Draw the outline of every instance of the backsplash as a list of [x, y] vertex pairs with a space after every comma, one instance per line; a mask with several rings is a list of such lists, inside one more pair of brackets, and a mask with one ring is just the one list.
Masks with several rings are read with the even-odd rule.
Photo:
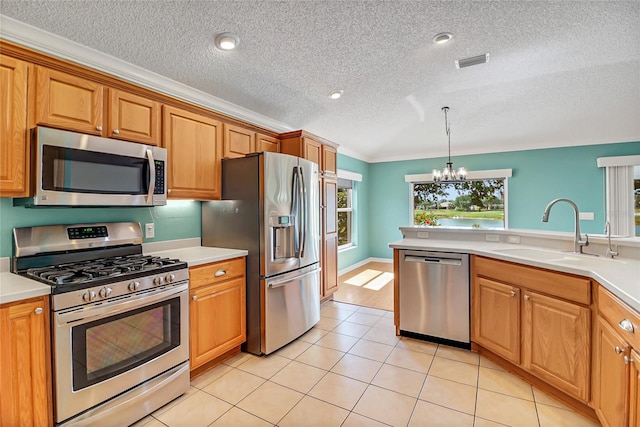
[[169, 201], [167, 206], [126, 208], [115, 207], [107, 208], [34, 208], [14, 207], [12, 198], [0, 198], [0, 258], [12, 256], [12, 228], [21, 227], [43, 225], [129, 221], [140, 222], [144, 231], [144, 223], [155, 223], [155, 237], [151, 239], [145, 239], [144, 242], [152, 242], [190, 238], [201, 238], [201, 203], [197, 201]]

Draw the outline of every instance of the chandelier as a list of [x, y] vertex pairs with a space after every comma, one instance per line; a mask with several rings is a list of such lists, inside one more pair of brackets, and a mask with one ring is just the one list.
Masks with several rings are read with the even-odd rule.
[[450, 155], [451, 151], [450, 146], [450, 126], [447, 119], [447, 113], [450, 108], [446, 106], [441, 108], [445, 115], [445, 129], [448, 140], [448, 161], [445, 168], [442, 170], [433, 169], [432, 173], [434, 182], [461, 182], [466, 180], [467, 172], [464, 167], [460, 167], [457, 172], [454, 170]]

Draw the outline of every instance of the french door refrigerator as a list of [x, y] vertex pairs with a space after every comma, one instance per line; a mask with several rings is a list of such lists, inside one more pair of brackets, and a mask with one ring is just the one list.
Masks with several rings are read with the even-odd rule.
[[248, 249], [246, 288], [247, 308], [246, 312], [247, 340], [242, 349], [255, 354], [269, 354], [292, 341], [313, 327], [320, 320], [320, 276], [319, 253], [320, 228], [319, 213], [319, 178], [317, 165], [307, 160], [284, 154], [266, 152], [249, 155], [243, 158], [222, 160], [222, 201], [202, 202], [202, 246]]

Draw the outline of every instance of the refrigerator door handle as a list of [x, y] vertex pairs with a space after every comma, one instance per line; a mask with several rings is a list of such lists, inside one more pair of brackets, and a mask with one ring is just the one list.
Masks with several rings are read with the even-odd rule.
[[300, 196], [301, 203], [300, 207], [301, 211], [301, 225], [300, 230], [301, 234], [300, 241], [300, 253], [299, 258], [303, 258], [305, 250], [307, 235], [306, 236], [307, 220], [307, 199], [305, 179], [303, 172], [303, 168], [299, 166], [300, 179], [300, 190], [301, 198]]
[[299, 188], [300, 184], [299, 179], [299, 168], [296, 166], [294, 166], [293, 171], [292, 202], [291, 213], [295, 216], [294, 225], [294, 246], [295, 256], [299, 257], [300, 250], [299, 231], [300, 224], [299, 223], [299, 206], [300, 202], [299, 197]]
[[284, 279], [277, 280], [268, 282], [267, 285], [268, 288], [276, 288], [284, 286], [290, 283], [294, 280], [297, 280], [313, 274], [315, 274], [321, 270], [320, 268], [316, 268], [301, 275]]

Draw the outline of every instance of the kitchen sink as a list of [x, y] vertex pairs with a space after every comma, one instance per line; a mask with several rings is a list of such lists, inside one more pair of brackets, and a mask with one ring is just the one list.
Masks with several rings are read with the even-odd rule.
[[495, 250], [495, 252], [507, 254], [532, 260], [552, 262], [567, 263], [577, 265], [589, 265], [607, 263], [624, 263], [626, 262], [616, 259], [604, 258], [588, 254], [578, 254], [571, 252], [567, 252], [544, 250], [525, 248], [510, 248], [508, 249], [503, 249]]

